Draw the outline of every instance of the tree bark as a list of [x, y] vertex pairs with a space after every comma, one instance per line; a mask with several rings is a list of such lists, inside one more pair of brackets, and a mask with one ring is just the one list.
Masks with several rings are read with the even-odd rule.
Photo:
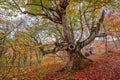
[[82, 55], [81, 51], [67, 51], [68, 55], [68, 60], [65, 66], [59, 70], [57, 71], [63, 71], [64, 70], [69, 71], [73, 70], [71, 71], [84, 70], [90, 63], [91, 62], [93, 61], [87, 58], [83, 55]]
[[112, 40], [116, 49], [118, 48], [113, 36], [111, 36], [112, 38]]
[[71, 42], [73, 41], [73, 37], [71, 32], [70, 27], [67, 20], [66, 11], [63, 9], [61, 9], [61, 16], [62, 20], [63, 30], [65, 41], [66, 42], [70, 43]]
[[105, 37], [105, 52], [108, 53], [108, 44], [107, 37]]

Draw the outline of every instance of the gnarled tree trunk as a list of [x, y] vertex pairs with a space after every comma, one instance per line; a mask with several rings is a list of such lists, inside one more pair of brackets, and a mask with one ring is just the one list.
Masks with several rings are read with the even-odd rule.
[[82, 54], [79, 50], [79, 52], [69, 52], [68, 50], [69, 59], [66, 65], [67, 66], [65, 66], [68, 71], [74, 70], [78, 70], [86, 68], [89, 64], [90, 61], [92, 61], [88, 59], [84, 56]]
[[86, 57], [81, 53], [80, 49], [76, 49], [78, 48], [73, 46], [75, 45], [69, 45], [72, 47], [68, 47], [67, 51], [66, 49], [68, 56], [68, 60], [66, 64], [62, 69], [58, 70], [59, 71], [67, 70], [68, 71], [75, 70], [75, 71], [83, 69], [81, 70], [84, 70], [90, 63], [91, 62], [93, 61], [91, 60]]
[[[70, 0], [60, 0], [59, 3], [59, 5], [55, 3], [56, 5], [54, 10], [53, 8], [51, 13], [54, 12], [58, 15], [58, 17], [57, 21], [59, 21], [62, 26], [63, 30], [62, 29], [63, 33], [63, 37], [64, 36], [61, 42], [60, 43], [62, 44], [62, 42], [67, 43], [66, 45], [61, 45], [63, 46], [62, 47], [59, 45], [55, 44], [56, 48], [52, 49], [54, 50], [50, 52], [54, 53], [60, 49], [61, 51], [62, 50], [66, 50], [68, 53], [68, 61], [67, 63], [62, 70], [66, 70], [65, 69], [69, 71], [72, 70], [77, 70], [85, 68], [91, 60], [87, 59], [85, 56], [84, 57], [80, 51], [83, 47], [89, 44], [97, 37], [103, 37], [107, 35], [105, 34], [100, 34], [99, 32], [102, 21], [103, 23], [104, 17], [104, 9], [100, 18], [96, 24], [97, 25], [92, 24], [90, 29], [90, 33], [89, 37], [82, 41], [79, 40], [81, 40], [81, 36], [77, 41], [77, 42], [73, 39], [75, 38], [72, 33], [74, 31], [71, 31], [69, 23], [66, 12], [66, 9], [70, 2]], [[49, 14], [45, 14], [50, 17], [47, 18], [51, 20], [56, 23], [58, 23], [54, 20], [57, 20], [55, 19], [57, 18], [52, 16], [51, 18]], [[45, 54], [50, 53], [49, 51], [45, 51], [45, 50], [41, 48], [41, 51], [45, 53]], [[43, 6], [42, 4], [42, 8], [44, 8]], [[81, 34], [83, 34], [82, 32]], [[61, 49], [59, 48], [63, 48]]]
[[81, 52], [72, 52], [68, 51], [68, 60], [65, 66], [59, 70], [57, 71], [63, 71], [64, 70], [69, 71], [74, 70], [72, 71], [83, 70], [93, 61], [87, 58], [83, 55], [82, 54]]

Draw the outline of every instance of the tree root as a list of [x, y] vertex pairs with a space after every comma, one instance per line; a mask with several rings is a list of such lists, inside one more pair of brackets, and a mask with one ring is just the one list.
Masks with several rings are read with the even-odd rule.
[[61, 68], [55, 71], [58, 72], [62, 72], [66, 70], [65, 67], [63, 67]]

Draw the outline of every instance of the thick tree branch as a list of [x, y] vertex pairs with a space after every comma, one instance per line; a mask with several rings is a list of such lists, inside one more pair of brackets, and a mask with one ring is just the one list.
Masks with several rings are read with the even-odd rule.
[[105, 13], [103, 9], [102, 14], [98, 22], [96, 27], [92, 27], [91, 29], [91, 33], [89, 37], [85, 40], [81, 42], [80, 43], [80, 48], [82, 46], [83, 47], [87, 45], [92, 42], [95, 38], [96, 37], [99, 35], [99, 32], [101, 24], [104, 20], [104, 15]]
[[[29, 14], [35, 16], [42, 16], [49, 19], [50, 20], [56, 23], [57, 23], [61, 24], [61, 20], [59, 16], [55, 16], [57, 15], [56, 12], [51, 10], [51, 9], [44, 6], [43, 5], [42, 0], [41, 0], [40, 5], [39, 4], [29, 4], [30, 5], [37, 5], [38, 6], [39, 5], [41, 8], [42, 6], [42, 9], [44, 13], [34, 13], [27, 11], [22, 11], [22, 10], [18, 4], [17, 4], [15, 0], [13, 0], [14, 3], [19, 11], [24, 14]], [[58, 14], [58, 9], [57, 12]]]
[[51, 50], [46, 50], [42, 47], [39, 47], [40, 50], [43, 54], [43, 56], [49, 54], [57, 54], [55, 53], [61, 50], [66, 50], [68, 45], [67, 43], [61, 42], [62, 43], [55, 42], [55, 47]]
[[100, 33], [95, 36], [97, 37], [106, 37], [108, 35], [105, 33]]
[[64, 11], [69, 4], [69, 1], [71, 0], [60, 0], [60, 7], [64, 9]]
[[83, 14], [86, 25], [90, 33], [90, 27], [88, 21], [87, 23], [86, 13]]

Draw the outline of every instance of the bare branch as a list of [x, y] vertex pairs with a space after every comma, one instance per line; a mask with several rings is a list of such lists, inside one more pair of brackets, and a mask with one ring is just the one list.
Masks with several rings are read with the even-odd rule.
[[97, 37], [106, 37], [108, 35], [105, 33], [100, 33], [95, 36]]
[[[82, 39], [83, 35], [83, 26], [82, 19], [82, 15], [80, 15], [80, 24], [81, 30], [81, 34], [78, 40], [79, 43], [81, 39]], [[81, 14], [81, 5], [80, 7], [81, 1], [79, 4], [79, 11]], [[87, 9], [86, 8], [86, 10], [87, 10]]]
[[61, 50], [66, 50], [68, 45], [67, 43], [61, 42], [62, 43], [55, 42], [54, 45], [55, 43], [55, 47], [51, 50], [47, 50], [43, 49], [45, 48], [39, 47], [40, 51], [43, 53], [43, 56], [49, 54], [57, 54], [55, 53]]
[[[92, 42], [99, 33], [100, 28], [102, 21], [103, 23], [104, 17], [104, 15], [105, 13], [103, 9], [102, 14], [97, 24], [97, 27], [92, 27], [91, 29], [91, 33], [89, 37], [85, 40], [79, 43], [82, 44], [83, 47], [87, 45]], [[81, 46], [81, 45], [80, 44], [80, 46]]]
[[86, 14], [85, 13], [83, 14], [85, 22], [90, 33], [90, 27], [87, 21]]
[[20, 7], [15, 1], [16, 0], [12, 0], [16, 6], [20, 11], [21, 12], [23, 13], [22, 9]]

